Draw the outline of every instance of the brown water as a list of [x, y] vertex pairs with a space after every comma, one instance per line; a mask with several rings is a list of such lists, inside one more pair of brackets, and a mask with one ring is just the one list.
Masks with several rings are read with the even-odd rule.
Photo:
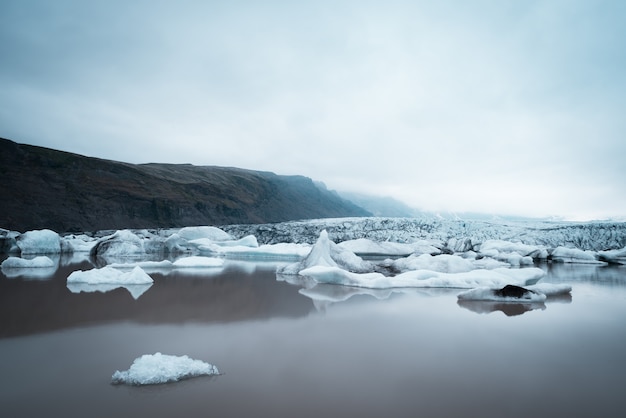
[[[559, 265], [542, 267], [550, 271], [544, 281], [572, 284], [572, 298], [563, 298], [528, 307], [482, 303], [465, 305], [457, 303], [457, 290], [406, 290], [399, 292], [368, 292], [338, 287], [319, 287], [307, 293], [344, 302], [316, 301], [299, 293], [300, 287], [274, 279], [275, 264], [231, 262], [223, 269], [203, 275], [151, 274], [156, 282], [136, 300], [124, 288], [105, 293], [71, 293], [64, 279], [74, 268], [89, 268], [88, 264], [61, 267], [49, 278], [0, 276], [0, 416], [5, 417], [207, 417], [344, 417], [599, 417], [622, 416], [622, 399], [626, 383], [626, 269]], [[112, 386], [109, 382], [114, 371], [127, 369], [136, 357], [157, 352], [188, 356], [217, 365], [223, 375], [149, 387]]]

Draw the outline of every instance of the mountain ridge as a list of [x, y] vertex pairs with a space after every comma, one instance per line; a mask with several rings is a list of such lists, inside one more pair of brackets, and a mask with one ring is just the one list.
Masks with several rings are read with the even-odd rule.
[[0, 203], [0, 227], [20, 231], [47, 228], [62, 232], [71, 232], [107, 229], [175, 227], [197, 225], [219, 225], [239, 223], [268, 223], [302, 219], [351, 216], [370, 216], [369, 212], [332, 192], [318, 188], [311, 178], [297, 175], [287, 176], [265, 171], [257, 171], [231, 167], [157, 163], [134, 164], [85, 156], [49, 148], [17, 143], [0, 137], [0, 192], [3, 197]]

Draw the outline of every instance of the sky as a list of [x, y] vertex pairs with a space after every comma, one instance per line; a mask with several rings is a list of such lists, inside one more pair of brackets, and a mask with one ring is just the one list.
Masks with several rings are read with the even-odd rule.
[[331, 189], [394, 197], [418, 209], [437, 212], [475, 212], [536, 217], [557, 217], [570, 220], [626, 219], [626, 2], [620, 0], [328, 1], [163, 1], [1, 0], [0, 5], [0, 138], [134, 164], [152, 162], [228, 166], [308, 176]]

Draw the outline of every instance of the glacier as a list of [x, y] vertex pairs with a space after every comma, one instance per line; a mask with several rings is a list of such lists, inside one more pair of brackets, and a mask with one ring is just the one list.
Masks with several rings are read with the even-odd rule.
[[180, 356], [168, 355], [157, 352], [154, 355], [146, 354], [135, 359], [129, 369], [124, 371], [115, 371], [112, 376], [111, 384], [144, 385], [150, 385], [174, 382], [199, 376], [213, 376], [221, 374], [216, 366], [203, 361], [190, 358], [186, 355]]

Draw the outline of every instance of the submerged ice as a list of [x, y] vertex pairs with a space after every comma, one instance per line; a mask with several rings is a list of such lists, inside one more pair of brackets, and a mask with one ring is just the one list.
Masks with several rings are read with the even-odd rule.
[[124, 371], [115, 371], [112, 376], [112, 384], [143, 385], [150, 385], [168, 383], [199, 376], [208, 376], [219, 375], [218, 367], [200, 360], [193, 359], [185, 355], [181, 356], [167, 355], [158, 352], [152, 355], [147, 354], [135, 359], [129, 369]]

